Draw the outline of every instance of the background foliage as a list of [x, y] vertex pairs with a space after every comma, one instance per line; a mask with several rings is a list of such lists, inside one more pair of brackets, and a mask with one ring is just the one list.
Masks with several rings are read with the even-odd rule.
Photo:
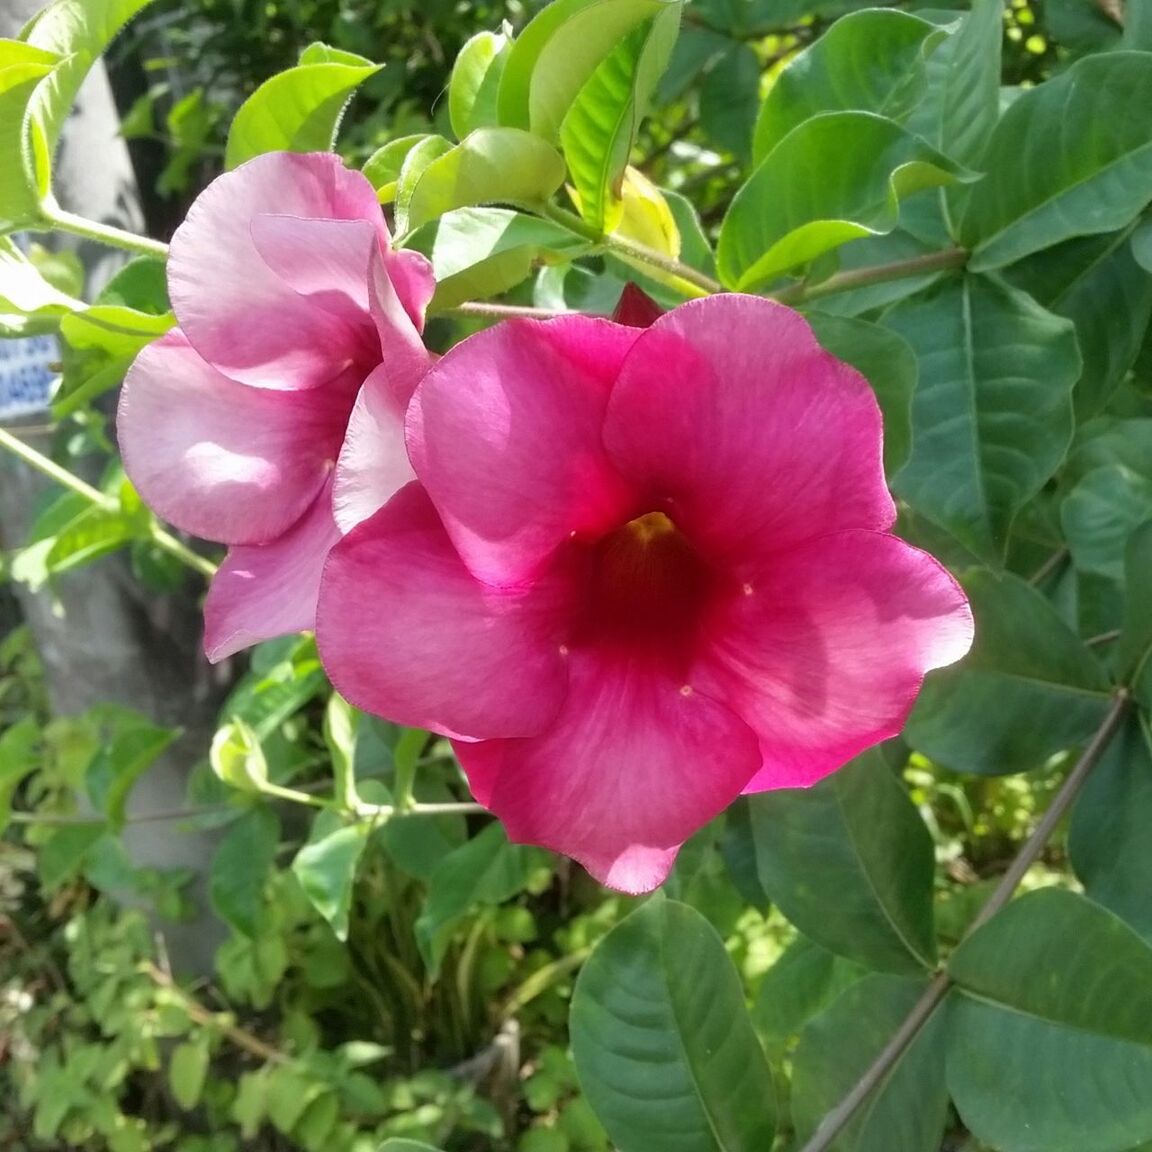
[[[906, 537], [940, 554], [962, 578], [978, 618], [977, 646], [962, 664], [930, 678], [904, 734], [810, 790], [744, 799], [687, 845], [663, 893], [643, 903], [604, 892], [568, 863], [516, 845], [471, 804], [446, 744], [357, 713], [330, 691], [309, 638], [262, 644], [235, 676], [179, 812], [137, 813], [131, 790], [180, 733], [117, 705], [51, 716], [29, 628], [12, 628], [0, 649], [0, 1145], [221, 1152], [243, 1147], [540, 1152], [819, 1152], [1135, 1152], [1152, 1146], [1152, 757], [1149, 746], [1152, 524], [1152, 116], [1152, 6], [1075, 0], [868, 8], [835, 0], [554, 0], [552, 5], [203, 0], [147, 7], [109, 51], [156, 233], [168, 234], [193, 194], [222, 167], [271, 148], [338, 147], [372, 179], [403, 243], [429, 253], [438, 273], [432, 339], [443, 348], [510, 305], [609, 312], [629, 279], [667, 305], [719, 288], [770, 293], [805, 310], [823, 343], [870, 378], [886, 416], [886, 464]], [[0, 239], [0, 330], [61, 335], [57, 464], [99, 461], [94, 486], [69, 476], [6, 565], [9, 579], [48, 596], [72, 570], [125, 549], [145, 590], [196, 596], [208, 559], [159, 527], [122, 476], [100, 406], [138, 350], [170, 325], [160, 244], [85, 228], [50, 199], [52, 145], [83, 72], [143, 0], [102, 0], [82, 7], [58, 3], [21, 39], [0, 45], [0, 217], [4, 230], [74, 231], [138, 253], [97, 299], [85, 304], [75, 263]], [[124, 842], [134, 822], [155, 819], [218, 836], [206, 877], [138, 866]], [[156, 929], [207, 902], [220, 941], [212, 973], [186, 974]], [[872, 1066], [856, 1111], [839, 1105]]]

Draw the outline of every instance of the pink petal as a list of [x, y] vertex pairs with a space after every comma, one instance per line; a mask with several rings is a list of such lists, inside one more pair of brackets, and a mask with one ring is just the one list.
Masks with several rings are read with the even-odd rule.
[[490, 588], [476, 581], [463, 565], [422, 486], [412, 482], [372, 518], [354, 529], [332, 551], [321, 586], [318, 639], [325, 666], [334, 684], [353, 704], [402, 724], [467, 738], [529, 735], [540, 731], [556, 714], [564, 695], [567, 673], [559, 636], [567, 587], [560, 579], [539, 582], [529, 593]]
[[730, 708], [699, 691], [689, 689], [653, 663], [632, 661], [618, 652], [572, 650], [569, 693], [562, 711], [546, 732], [535, 738], [459, 744], [455, 748], [477, 798], [501, 818], [512, 840], [538, 844], [574, 857], [602, 882], [633, 894], [650, 890], [665, 879], [681, 843], [734, 800], [761, 763], [755, 735]]
[[620, 521], [636, 499], [606, 459], [600, 432], [607, 398], [625, 354], [642, 332], [586, 316], [571, 316], [548, 321], [512, 320], [472, 336], [449, 351], [427, 375], [414, 396], [408, 419], [408, 444], [413, 463], [463, 558], [476, 576], [494, 583], [514, 583], [534, 573], [559, 544], [576, 533], [594, 537]]
[[120, 399], [117, 425], [126, 471], [146, 502], [163, 518], [193, 535], [234, 545], [267, 541], [288, 529], [309, 507], [333, 467], [357, 381], [344, 378], [319, 391], [294, 393], [255, 389], [226, 378], [201, 359], [178, 328], [142, 350], [127, 375]]
[[395, 249], [385, 255], [384, 264], [387, 276], [393, 285], [403, 308], [418, 330], [423, 331], [425, 314], [434, 294], [436, 284], [431, 262], [419, 252]]
[[325, 485], [306, 513], [290, 530], [268, 544], [233, 547], [212, 581], [205, 604], [205, 650], [209, 660], [215, 663], [246, 647], [277, 636], [314, 629], [321, 572], [329, 550], [341, 538], [331, 511], [331, 485]]
[[[368, 221], [379, 249], [386, 250], [389, 238], [375, 194], [363, 174], [346, 170], [338, 157], [330, 154], [271, 153], [256, 158], [215, 180], [196, 200], [172, 241], [168, 270], [169, 288], [178, 321], [199, 353], [227, 375], [247, 383], [277, 388], [309, 387], [330, 377], [343, 354], [330, 343], [335, 319], [311, 298], [299, 294], [261, 258], [252, 227], [257, 216], [299, 217], [311, 221]], [[340, 270], [339, 282], [344, 284], [356, 269]], [[366, 259], [356, 261], [361, 277], [367, 265]], [[321, 266], [331, 272], [329, 261]]]
[[953, 663], [969, 650], [973, 633], [972, 614], [962, 589], [938, 561], [891, 535], [853, 530], [811, 541], [767, 561], [736, 594], [718, 606], [704, 628], [712, 646], [696, 672], [703, 690], [723, 698], [759, 735], [765, 763], [746, 791], [810, 785], [872, 745], [901, 731], [926, 671]]
[[683, 304], [642, 332], [626, 362], [608, 407], [604, 434], [610, 457], [623, 474], [666, 502], [663, 508], [703, 551], [720, 560], [767, 555], [797, 542], [846, 528], [885, 529], [896, 515], [884, 482], [881, 461], [881, 417], [870, 387], [860, 374], [821, 350], [802, 316], [774, 302], [749, 296], [720, 295]]

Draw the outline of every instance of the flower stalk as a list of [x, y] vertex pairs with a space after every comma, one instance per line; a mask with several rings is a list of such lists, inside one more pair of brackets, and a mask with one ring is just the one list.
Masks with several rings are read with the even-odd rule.
[[35, 230], [42, 231], [62, 231], [99, 244], [124, 250], [139, 255], [166, 259], [169, 247], [162, 242], [81, 216], [55, 206], [42, 208], [42, 224]]

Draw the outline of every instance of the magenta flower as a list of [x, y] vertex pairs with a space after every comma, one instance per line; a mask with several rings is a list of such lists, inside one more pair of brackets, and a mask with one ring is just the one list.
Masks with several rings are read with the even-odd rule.
[[371, 184], [331, 154], [271, 153], [220, 177], [199, 197], [172, 241], [167, 278], [178, 327], [141, 352], [124, 382], [117, 427], [126, 470], [145, 501], [162, 517], [190, 534], [232, 546], [207, 595], [205, 649], [214, 661], [262, 639], [313, 627], [320, 573], [327, 551], [340, 536], [333, 515], [333, 471], [362, 385], [356, 424], [373, 432], [374, 471], [349, 498], [344, 523], [352, 523], [356, 508], [373, 511], [413, 476], [403, 444], [403, 416], [416, 383], [432, 361], [419, 336], [434, 283], [424, 256], [390, 249], [390, 237]]
[[450, 736], [477, 799], [502, 818], [511, 837], [568, 853], [608, 885], [638, 893], [663, 881], [682, 842], [744, 792], [811, 784], [902, 727], [925, 672], [961, 658], [972, 641], [972, 618], [963, 591], [937, 561], [887, 532], [896, 514], [881, 473], [881, 416], [866, 380], [820, 348], [800, 314], [760, 298], [728, 295], [687, 303], [641, 330], [587, 317], [509, 322], [467, 339], [444, 356], [420, 384], [408, 414], [408, 445], [418, 478], [334, 547], [325, 570], [318, 609], [318, 640], [327, 669], [341, 693], [366, 710]]

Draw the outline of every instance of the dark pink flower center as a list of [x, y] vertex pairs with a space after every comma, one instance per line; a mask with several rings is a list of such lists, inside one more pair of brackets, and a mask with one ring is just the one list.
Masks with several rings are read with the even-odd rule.
[[683, 652], [694, 636], [704, 606], [715, 583], [714, 574], [670, 517], [656, 510], [633, 519], [592, 545], [587, 602], [576, 640], [621, 640], [633, 646]]

